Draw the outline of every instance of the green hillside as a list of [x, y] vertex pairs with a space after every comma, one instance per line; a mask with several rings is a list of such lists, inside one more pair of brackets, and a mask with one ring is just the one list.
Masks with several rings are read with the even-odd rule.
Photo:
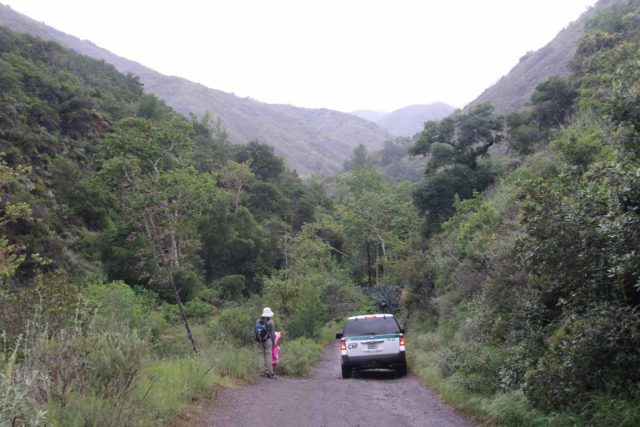
[[[640, 79], [640, 2], [632, 1], [592, 16], [576, 49], [568, 79], [551, 78], [537, 86], [526, 108], [501, 117], [491, 114], [491, 107], [479, 105], [455, 117], [427, 124], [412, 151], [429, 156], [425, 178], [413, 195], [424, 217], [425, 251], [414, 256], [413, 266], [406, 303], [415, 319], [413, 334], [408, 339], [414, 342], [413, 369], [452, 402], [490, 424], [514, 426], [637, 425], [640, 421], [640, 314], [640, 266], [637, 251], [640, 246], [640, 92], [637, 84]], [[488, 146], [506, 145], [516, 157], [507, 162], [483, 156]]]
[[286, 159], [288, 166], [303, 176], [318, 174], [324, 176], [340, 170], [342, 163], [356, 146], [363, 144], [371, 149], [380, 148], [389, 135], [385, 130], [372, 123], [345, 113], [323, 109], [307, 109], [284, 105], [267, 104], [248, 98], [241, 98], [229, 93], [214, 89], [174, 76], [165, 76], [138, 63], [118, 56], [86, 40], [82, 40], [35, 21], [14, 11], [8, 6], [0, 5], [0, 26], [5, 26], [11, 30], [30, 34], [46, 40], [53, 40], [84, 55], [112, 64], [122, 73], [131, 73], [139, 77], [145, 91], [160, 98], [176, 111], [186, 116], [193, 114], [200, 116], [209, 111], [216, 121], [220, 121], [232, 143], [243, 144], [255, 141], [273, 146], [278, 155]]

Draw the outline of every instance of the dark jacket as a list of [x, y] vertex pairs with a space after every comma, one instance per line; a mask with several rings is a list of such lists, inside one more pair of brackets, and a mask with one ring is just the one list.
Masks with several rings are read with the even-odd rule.
[[275, 345], [275, 324], [272, 318], [262, 317], [257, 320], [256, 324], [262, 320], [266, 320], [267, 328], [267, 339], [269, 339], [272, 341], [272, 345]]

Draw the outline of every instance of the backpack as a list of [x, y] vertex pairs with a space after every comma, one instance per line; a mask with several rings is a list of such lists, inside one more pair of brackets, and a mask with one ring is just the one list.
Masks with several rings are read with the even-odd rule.
[[264, 342], [267, 340], [268, 332], [268, 327], [267, 320], [263, 318], [260, 318], [257, 322], [255, 328], [255, 340], [259, 342]]

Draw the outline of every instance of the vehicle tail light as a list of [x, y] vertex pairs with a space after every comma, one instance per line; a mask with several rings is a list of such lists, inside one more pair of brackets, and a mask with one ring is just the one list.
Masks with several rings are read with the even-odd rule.
[[341, 339], [340, 344], [340, 349], [341, 351], [345, 351], [347, 350], [346, 341], [347, 340]]
[[405, 346], [405, 338], [404, 334], [401, 334], [399, 340], [399, 345], [401, 346]]

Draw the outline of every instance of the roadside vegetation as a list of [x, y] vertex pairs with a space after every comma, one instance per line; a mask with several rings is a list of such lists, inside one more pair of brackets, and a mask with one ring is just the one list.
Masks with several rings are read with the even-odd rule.
[[[640, 134], [639, 97], [640, 5], [636, 0], [592, 20], [572, 62], [573, 77], [566, 81], [554, 77], [538, 86], [527, 108], [503, 118], [503, 130], [477, 108], [441, 122], [426, 125], [413, 150], [431, 156], [426, 176], [415, 195], [419, 206], [426, 215], [424, 281], [408, 292], [406, 302], [413, 314], [408, 344], [412, 369], [447, 399], [479, 419], [498, 425], [522, 426], [601, 425], [631, 426], [640, 424], [640, 315], [640, 265], [637, 251], [640, 246]], [[474, 161], [476, 152], [464, 147], [485, 147], [499, 137], [512, 154], [496, 168], [491, 160]], [[471, 122], [477, 131], [473, 145], [466, 144], [466, 125]], [[459, 184], [465, 191], [453, 190]]]
[[[195, 398], [211, 395], [213, 388], [256, 379], [257, 363], [253, 346], [253, 325], [264, 305], [275, 309], [277, 329], [283, 332], [281, 375], [303, 375], [309, 372], [336, 330], [335, 322], [354, 312], [375, 310], [376, 298], [368, 289], [389, 275], [395, 259], [405, 254], [417, 220], [408, 186], [391, 187], [375, 172], [359, 170], [326, 183], [314, 179], [304, 182], [267, 146], [255, 141], [239, 146], [230, 145], [221, 126], [209, 115], [187, 119], [176, 114], [155, 97], [144, 93], [136, 76], [119, 74], [112, 66], [76, 54], [57, 45], [0, 28], [0, 227], [0, 425], [159, 425], [180, 413]], [[376, 199], [383, 192], [389, 207]], [[339, 202], [327, 195], [328, 185]]]

